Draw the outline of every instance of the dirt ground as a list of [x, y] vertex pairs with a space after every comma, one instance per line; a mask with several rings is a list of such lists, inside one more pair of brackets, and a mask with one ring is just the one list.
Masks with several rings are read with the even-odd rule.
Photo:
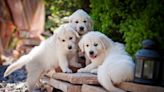
[[28, 92], [27, 89], [27, 85], [26, 87], [25, 82], [13, 83], [9, 83], [4, 82], [0, 83], [0, 92]]

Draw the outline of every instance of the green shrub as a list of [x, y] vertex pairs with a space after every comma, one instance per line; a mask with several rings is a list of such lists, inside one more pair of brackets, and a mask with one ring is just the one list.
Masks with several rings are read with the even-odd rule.
[[161, 41], [164, 41], [164, 22], [163, 24], [164, 18], [164, 9], [162, 5], [164, 4], [164, 2], [163, 2], [159, 0], [90, 0], [91, 2], [91, 11], [93, 19], [94, 19], [95, 29], [100, 31], [104, 33], [114, 40], [124, 42], [126, 46], [126, 50], [132, 55], [134, 55], [137, 50], [141, 48], [141, 46], [140, 44], [142, 40], [147, 39], [151, 39], [155, 40], [157, 44], [160, 44], [160, 49], [164, 49], [164, 43]]
[[61, 19], [64, 17], [69, 16], [73, 12], [78, 9], [81, 8], [81, 0], [45, 0], [46, 10], [46, 21], [45, 30], [48, 31], [52, 31], [61, 24]]

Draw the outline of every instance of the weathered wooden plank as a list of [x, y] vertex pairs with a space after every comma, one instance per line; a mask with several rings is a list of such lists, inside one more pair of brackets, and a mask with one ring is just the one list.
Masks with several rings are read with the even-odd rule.
[[125, 82], [121, 83], [118, 87], [127, 91], [134, 92], [164, 92], [164, 87], [154, 86], [140, 84], [128, 82]]
[[96, 75], [88, 73], [57, 73], [52, 76], [54, 77], [52, 78], [57, 79], [69, 82], [73, 84], [99, 84], [97, 80], [97, 79]]
[[[124, 90], [132, 92], [164, 92], [164, 87], [154, 86], [147, 85], [139, 84], [128, 82], [124, 82], [122, 83], [118, 86], [118, 87]], [[82, 85], [82, 92], [109, 92], [107, 91], [103, 88], [98, 86], [88, 85]]]
[[51, 79], [44, 79], [45, 82], [50, 85], [57, 89], [58, 89], [64, 92], [81, 92], [81, 86], [80, 85], [76, 85], [72, 84], [62, 81], [60, 81], [55, 79], [49, 78]]
[[97, 86], [89, 85], [83, 84], [81, 90], [81, 92], [109, 92], [104, 89], [104, 88]]
[[[62, 81], [67, 81], [66, 83], [69, 82], [68, 84], [70, 85], [79, 84], [84, 84], [82, 85], [78, 85], [81, 86], [82, 86], [82, 92], [107, 92], [103, 87], [90, 85], [84, 85], [86, 84], [95, 84], [97, 85], [98, 83], [96, 75], [85, 73], [57, 73], [53, 75], [53, 78], [49, 78], [53, 81], [53, 80], [56, 81], [64, 83]], [[164, 87], [154, 86], [139, 84], [131, 82], [124, 82], [119, 85], [117, 87], [127, 91], [134, 92], [164, 92]], [[61, 90], [61, 87], [59, 86], [64, 84], [58, 83], [56, 83], [56, 86], [58, 87], [54, 87], [58, 89], [59, 87]], [[67, 86], [63, 86], [63, 88], [62, 89], [65, 90], [64, 87], [65, 87], [68, 88], [67, 90], [70, 89]], [[73, 91], [71, 92], [75, 92], [77, 91]], [[58, 80], [55, 79], [60, 79]], [[61, 81], [59, 80], [63, 80]], [[54, 83], [53, 85], [55, 85]]]

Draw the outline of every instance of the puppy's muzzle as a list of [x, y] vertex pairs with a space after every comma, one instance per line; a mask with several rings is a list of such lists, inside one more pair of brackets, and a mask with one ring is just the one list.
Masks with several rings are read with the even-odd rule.
[[95, 55], [94, 51], [89, 51], [89, 57], [92, 59], [94, 59], [98, 56], [96, 55]]
[[84, 27], [82, 26], [78, 29], [80, 29], [80, 31], [84, 31]]
[[90, 56], [91, 55], [94, 55], [94, 52], [93, 51], [89, 51]]
[[68, 46], [68, 49], [71, 50], [72, 48], [72, 46]]

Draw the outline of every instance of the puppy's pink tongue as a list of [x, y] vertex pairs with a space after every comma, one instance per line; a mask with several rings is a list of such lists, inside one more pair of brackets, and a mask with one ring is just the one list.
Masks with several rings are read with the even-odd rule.
[[98, 56], [95, 55], [90, 55], [91, 58], [94, 59]]

